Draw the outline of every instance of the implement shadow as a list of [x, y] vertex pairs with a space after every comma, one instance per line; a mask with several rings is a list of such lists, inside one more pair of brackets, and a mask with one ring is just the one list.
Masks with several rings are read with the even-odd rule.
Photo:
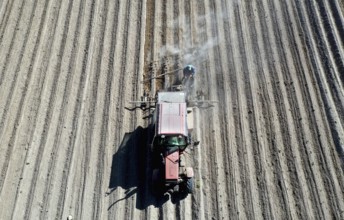
[[130, 198], [136, 194], [136, 208], [142, 210], [146, 209], [148, 206], [152, 205], [159, 207], [166, 201], [160, 201], [152, 195], [150, 187], [152, 174], [151, 163], [151, 155], [149, 145], [152, 141], [153, 128], [150, 126], [146, 128], [139, 126], [133, 132], [129, 132], [125, 134], [117, 151], [113, 156], [112, 161], [111, 174], [110, 178], [108, 195], [113, 194], [112, 197], [114, 197], [115, 192], [119, 187], [126, 190], [123, 198], [117, 199], [119, 198], [114, 199], [108, 209], [109, 210], [118, 203], [122, 201]]

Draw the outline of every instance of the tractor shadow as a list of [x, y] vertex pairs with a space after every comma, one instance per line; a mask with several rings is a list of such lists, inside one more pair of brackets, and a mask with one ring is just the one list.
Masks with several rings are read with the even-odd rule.
[[[107, 194], [110, 198], [110, 205], [107, 210], [116, 209], [116, 204], [119, 203], [136, 195], [136, 208], [142, 210], [146, 209], [148, 206], [153, 205], [156, 207], [161, 207], [169, 198], [158, 198], [153, 195], [151, 191], [151, 181], [152, 173], [150, 145], [152, 141], [154, 131], [152, 126], [145, 128], [139, 126], [133, 131], [125, 134], [117, 151], [113, 156], [112, 161], [111, 172], [109, 184], [109, 188]], [[116, 197], [117, 193], [115, 192], [120, 188], [125, 190], [125, 196], [121, 198]]]

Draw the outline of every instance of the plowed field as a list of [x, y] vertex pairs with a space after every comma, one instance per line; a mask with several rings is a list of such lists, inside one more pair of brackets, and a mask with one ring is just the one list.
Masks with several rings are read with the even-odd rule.
[[[0, 4], [0, 219], [66, 219], [70, 214], [75, 219], [344, 219], [344, 5], [342, 0], [289, 0], [285, 1], [273, 0], [125, 0], [83, 0], [65, 1], [43, 0], [2, 0]], [[188, 161], [195, 170], [195, 192], [182, 200], [156, 197], [151, 194], [151, 163], [150, 146], [153, 134], [150, 115], [152, 110], [131, 109], [130, 101], [139, 100], [144, 91], [152, 95], [174, 83], [178, 71], [155, 80], [149, 78], [183, 68], [187, 63], [196, 66], [195, 90], [207, 99], [220, 101], [211, 108], [194, 108], [195, 129], [193, 135], [200, 140], [200, 145], [187, 150]]]

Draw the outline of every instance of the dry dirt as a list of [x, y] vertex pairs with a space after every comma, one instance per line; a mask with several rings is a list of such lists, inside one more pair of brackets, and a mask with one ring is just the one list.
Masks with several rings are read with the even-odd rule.
[[[342, 0], [321, 1], [305, 0], [192, 0], [188, 1], [174, 0], [111, 1], [87, 0], [62, 1], [46, 0], [2, 0], [0, 7], [0, 219], [67, 219], [68, 214], [79, 219], [344, 219], [344, 20]], [[129, 101], [139, 99], [145, 89], [152, 94], [174, 82], [172, 74], [155, 81], [142, 82], [150, 77], [181, 68], [189, 62], [197, 67], [196, 90], [204, 93], [207, 99], [220, 100], [213, 108], [194, 109], [196, 126], [193, 134], [202, 142], [198, 147], [190, 148], [187, 155], [196, 172], [196, 188], [193, 194], [182, 200], [169, 200], [153, 197], [150, 190], [151, 164], [149, 147], [152, 138], [151, 111], [129, 110]]]

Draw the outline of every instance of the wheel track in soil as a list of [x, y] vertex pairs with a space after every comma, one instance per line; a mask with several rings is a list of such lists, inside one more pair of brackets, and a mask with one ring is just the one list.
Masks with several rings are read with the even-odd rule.
[[[197, 219], [197, 217], [203, 218], [206, 217], [210, 210], [210, 205], [209, 201], [206, 201], [208, 197], [205, 197], [202, 195], [207, 193], [203, 191], [195, 194], [197, 195], [193, 195], [195, 201], [192, 207], [193, 208], [192, 217], [193, 219]], [[196, 173], [198, 174], [199, 182], [199, 186], [206, 190], [206, 186], [203, 180], [208, 177], [212, 178], [210, 174], [206, 172], [208, 166], [207, 161], [203, 161], [204, 153], [208, 152], [208, 147], [203, 150], [199, 147], [198, 153], [195, 157], [197, 158], [195, 165]], [[197, 123], [200, 128], [201, 129], [197, 129], [197, 137], [200, 142], [201, 140], [201, 145], [206, 146], [206, 141], [203, 137], [202, 127], [205, 125], [196, 117], [204, 118], [203, 112], [196, 111], [195, 114], [194, 119]], [[201, 20], [203, 27], [207, 25], [206, 19], [205, 18], [206, 14], [205, 7], [205, 2], [203, 1], [197, 5], [197, 13], [203, 17]], [[191, 38], [190, 39], [187, 37], [190, 33], [185, 34], [187, 35], [183, 34], [183, 46], [192, 45]], [[203, 76], [201, 71], [200, 73], [200, 77], [196, 83], [205, 85], [204, 79], [207, 77]], [[186, 25], [190, 24], [190, 17], [189, 19], [186, 17], [183, 24], [186, 30], [192, 29]], [[198, 36], [198, 42], [206, 42], [207, 38], [203, 34]], [[203, 204], [204, 209], [194, 204]], [[184, 14], [188, 14], [188, 11], [180, 11]], [[205, 69], [209, 66], [202, 65]], [[184, 8], [187, 9], [187, 7]], [[201, 188], [198, 189], [201, 190]], [[199, 199], [199, 201], [196, 200]]]
[[[197, 189], [192, 195], [192, 205], [191, 207], [192, 211], [192, 215], [191, 215], [193, 219], [204, 219], [207, 208], [204, 204], [210, 204], [205, 202], [204, 182], [203, 180], [206, 175], [202, 169], [205, 169], [203, 161], [203, 157], [202, 152], [198, 146], [194, 151], [195, 155], [194, 156], [194, 168], [196, 172], [195, 177], [199, 179], [195, 183]], [[196, 27], [201, 29], [204, 28], [206, 22], [204, 17], [205, 13], [204, 2], [201, 4], [195, 4], [195, 8], [197, 16], [197, 25]], [[202, 137], [200, 129], [201, 125], [199, 122], [199, 120], [201, 117], [200, 111], [193, 109], [194, 115], [194, 129], [193, 134], [197, 137], [193, 137], [200, 142]], [[180, 47], [182, 49], [186, 41], [183, 35], [179, 41]], [[200, 80], [204, 78], [202, 77], [195, 81], [196, 84], [195, 89], [198, 89], [198, 85], [205, 83]], [[201, 42], [205, 39], [196, 34], [197, 38], [196, 37], [197, 42]], [[186, 13], [180, 8], [180, 16]], [[181, 26], [183, 27], [186, 25], [181, 20]], [[204, 65], [199, 67], [205, 69]], [[201, 19], [198, 18], [199, 15]], [[205, 207], [204, 209], [200, 207]]]

